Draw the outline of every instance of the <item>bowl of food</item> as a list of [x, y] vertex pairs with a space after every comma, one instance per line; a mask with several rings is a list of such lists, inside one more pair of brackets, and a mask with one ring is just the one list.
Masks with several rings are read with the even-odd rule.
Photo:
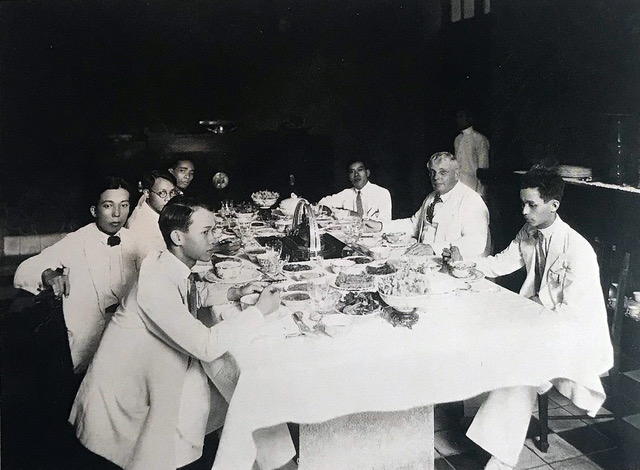
[[250, 307], [250, 306], [254, 306], [257, 302], [260, 294], [256, 293], [252, 293], [254, 294], [248, 294], [241, 297], [240, 300], [241, 309], [244, 310]]
[[276, 203], [280, 196], [278, 192], [266, 190], [263, 190], [252, 193], [251, 197], [255, 204], [259, 207], [263, 209], [271, 208]]
[[384, 302], [396, 310], [402, 312], [410, 312], [424, 305], [428, 300], [430, 296], [430, 284], [429, 279], [426, 275], [407, 270], [402, 270], [392, 275], [376, 277], [377, 288], [379, 295]]
[[237, 220], [239, 224], [251, 224], [255, 217], [255, 214], [252, 212], [237, 212], [236, 215]]
[[343, 269], [345, 269], [355, 265], [355, 261], [347, 259], [337, 258], [339, 259], [335, 259], [331, 260], [330, 265], [331, 271], [335, 274], [339, 274], [339, 272]]
[[475, 269], [476, 264], [463, 261], [455, 261], [450, 263], [449, 264], [449, 269], [451, 273], [454, 277], [461, 278], [466, 278], [470, 276]]
[[242, 260], [235, 258], [226, 258], [222, 260], [215, 263], [214, 267], [214, 271], [217, 277], [221, 279], [231, 279], [237, 277], [240, 273], [242, 266]]
[[378, 260], [385, 259], [389, 257], [391, 253], [391, 248], [389, 247], [377, 246], [373, 246], [369, 248], [369, 251], [374, 260]]
[[281, 302], [292, 311], [302, 310], [308, 307], [310, 303], [310, 296], [307, 292], [294, 291], [290, 292], [286, 292], [281, 295]]

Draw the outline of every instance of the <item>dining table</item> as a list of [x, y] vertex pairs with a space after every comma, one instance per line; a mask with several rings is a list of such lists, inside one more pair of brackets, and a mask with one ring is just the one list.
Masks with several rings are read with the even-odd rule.
[[[525, 385], [544, 388], [566, 382], [578, 385], [582, 391], [580, 404], [594, 414], [604, 401], [605, 395], [600, 379], [609, 369], [606, 360], [597, 356], [591, 329], [575, 317], [560, 315], [485, 278], [447, 280], [453, 278], [445, 271], [430, 273], [433, 285], [447, 285], [423, 299], [416, 311], [418, 319], [410, 328], [390, 322], [382, 314], [348, 315], [332, 312], [321, 317], [330, 327], [331, 335], [300, 335], [289, 308], [283, 305], [252, 341], [234, 345], [230, 352], [241, 374], [230, 402], [213, 469], [218, 470], [250, 470], [257, 455], [253, 432], [283, 423], [310, 425], [362, 414], [403, 412], [425, 409], [437, 404], [464, 400], [498, 388]], [[318, 260], [313, 270], [335, 279], [328, 260]], [[385, 429], [378, 429], [380, 440], [392, 439]], [[429, 421], [424, 431], [433, 438], [433, 422]], [[301, 451], [299, 469], [307, 468]], [[339, 441], [332, 452], [342, 452]], [[362, 249], [376, 245], [371, 240]], [[312, 324], [308, 311], [304, 317]], [[432, 468], [433, 451], [429, 452]], [[434, 445], [431, 438], [425, 445]], [[404, 251], [395, 249], [396, 256]]]

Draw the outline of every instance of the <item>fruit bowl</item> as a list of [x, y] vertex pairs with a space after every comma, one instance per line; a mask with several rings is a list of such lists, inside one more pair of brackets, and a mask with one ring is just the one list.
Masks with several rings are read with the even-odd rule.
[[275, 205], [280, 196], [277, 192], [266, 190], [255, 192], [250, 196], [254, 202], [254, 203], [262, 209], [266, 209], [270, 208]]

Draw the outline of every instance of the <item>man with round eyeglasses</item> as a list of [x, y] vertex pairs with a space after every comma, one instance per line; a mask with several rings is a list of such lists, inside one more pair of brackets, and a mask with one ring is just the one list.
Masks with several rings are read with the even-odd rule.
[[171, 198], [179, 194], [175, 177], [167, 171], [152, 170], [144, 174], [141, 182], [143, 195], [142, 199], [135, 208], [127, 222], [127, 226], [131, 231], [135, 232], [138, 238], [143, 245], [146, 252], [163, 250], [166, 246], [158, 225], [159, 215], [163, 208]]

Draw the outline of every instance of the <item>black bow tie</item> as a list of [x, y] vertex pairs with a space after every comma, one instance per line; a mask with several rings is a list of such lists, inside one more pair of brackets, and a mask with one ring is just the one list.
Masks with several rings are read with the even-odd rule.
[[111, 235], [113, 236], [109, 236], [107, 240], [107, 244], [112, 247], [115, 246], [119, 245], [121, 243], [121, 239], [120, 237], [116, 235]]

